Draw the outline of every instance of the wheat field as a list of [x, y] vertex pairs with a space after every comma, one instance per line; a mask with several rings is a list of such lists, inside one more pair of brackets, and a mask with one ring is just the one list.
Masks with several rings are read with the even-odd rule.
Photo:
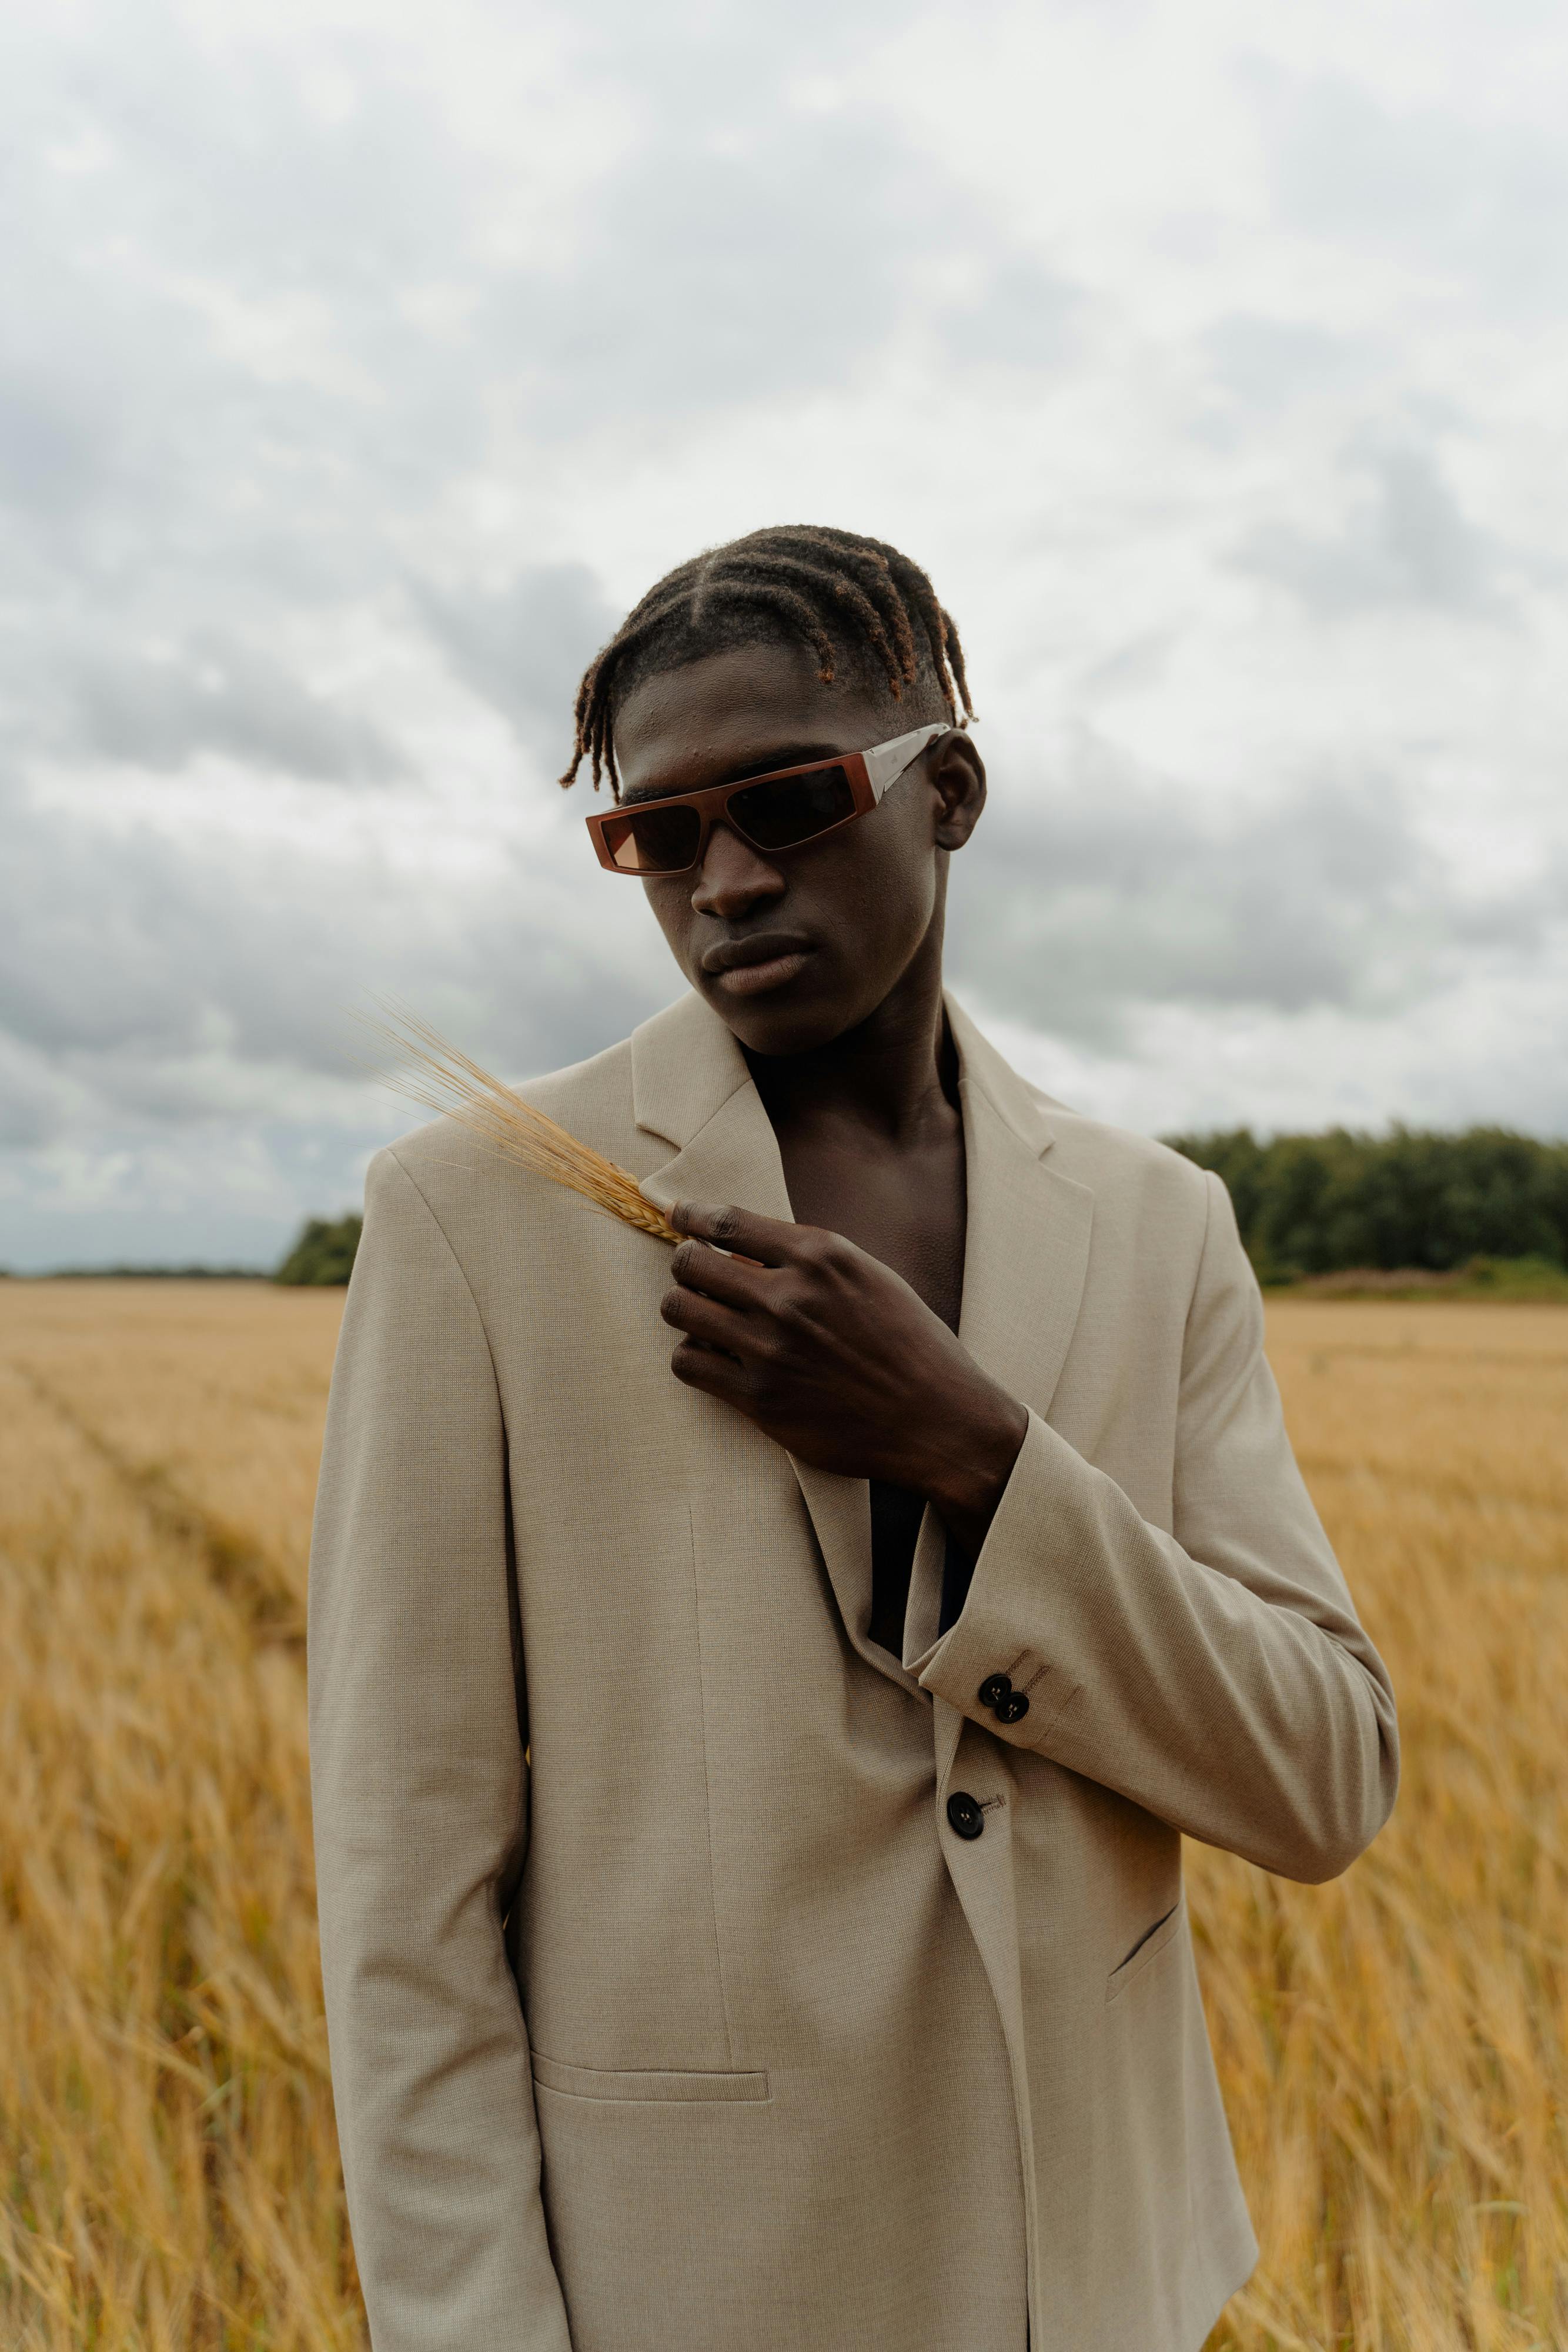
[[[0, 1729], [6, 1801], [0, 1856], [0, 2342], [16, 2350], [310, 2352], [364, 2344], [337, 2166], [313, 1927], [302, 1638], [308, 1510], [340, 1296], [235, 1284], [0, 1283]], [[1213, 2351], [1547, 2350], [1568, 2345], [1568, 1833], [1559, 1793], [1568, 1658], [1568, 1308], [1283, 1302], [1270, 1307], [1270, 1347], [1303, 1468], [1401, 1695], [1406, 1773], [1396, 1821], [1370, 1855], [1333, 1886], [1299, 1889], [1218, 1853], [1188, 1850], [1206, 2001], [1263, 2260], [1212, 2338]]]

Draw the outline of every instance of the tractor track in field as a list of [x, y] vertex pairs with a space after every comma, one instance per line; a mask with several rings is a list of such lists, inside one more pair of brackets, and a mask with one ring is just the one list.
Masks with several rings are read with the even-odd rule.
[[13, 1357], [10, 1366], [40, 1404], [55, 1414], [109, 1471], [137, 1505], [160, 1536], [180, 1542], [194, 1553], [211, 1581], [246, 1617], [257, 1642], [303, 1657], [307, 1635], [301, 1601], [256, 1543], [227, 1528], [177, 1486], [160, 1465], [141, 1465], [127, 1456], [65, 1397], [23, 1360]]

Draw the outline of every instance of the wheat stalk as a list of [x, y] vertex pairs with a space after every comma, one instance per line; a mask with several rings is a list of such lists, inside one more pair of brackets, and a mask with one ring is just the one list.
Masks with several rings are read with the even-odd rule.
[[384, 1020], [359, 1016], [392, 1055], [392, 1066], [375, 1066], [383, 1083], [408, 1098], [455, 1119], [497, 1153], [526, 1170], [575, 1192], [605, 1214], [669, 1244], [684, 1238], [643, 1194], [634, 1177], [522, 1098], [408, 1008], [381, 999]]

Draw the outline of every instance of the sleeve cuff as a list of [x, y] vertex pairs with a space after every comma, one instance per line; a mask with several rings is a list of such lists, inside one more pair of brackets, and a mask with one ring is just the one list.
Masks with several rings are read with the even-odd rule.
[[[1099, 1475], [1031, 1410], [1024, 1441], [977, 1561], [963, 1610], [952, 1628], [910, 1664], [924, 1687], [1011, 1742], [1040, 1750], [1082, 1685], [1051, 1653], [1051, 1628], [1055, 1581], [1052, 1529], [1063, 1519], [1063, 1477], [1093, 1480]], [[1013, 1697], [998, 1689], [999, 1679]]]

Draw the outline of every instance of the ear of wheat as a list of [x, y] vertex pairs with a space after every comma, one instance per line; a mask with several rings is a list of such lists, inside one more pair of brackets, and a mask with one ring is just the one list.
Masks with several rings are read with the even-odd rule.
[[528, 1103], [404, 1006], [382, 1001], [383, 1020], [361, 1016], [390, 1057], [390, 1066], [376, 1066], [384, 1083], [413, 1101], [454, 1118], [503, 1158], [580, 1194], [601, 1212], [668, 1244], [684, 1238], [642, 1193], [633, 1176]]

